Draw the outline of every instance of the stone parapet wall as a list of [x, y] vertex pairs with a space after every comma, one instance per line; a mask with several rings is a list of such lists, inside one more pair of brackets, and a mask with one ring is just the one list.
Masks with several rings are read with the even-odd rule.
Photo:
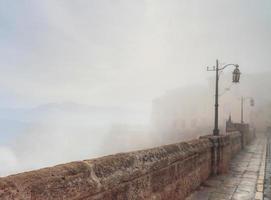
[[228, 168], [231, 157], [231, 145], [230, 136], [229, 134], [227, 135], [221, 135], [217, 136], [209, 135], [201, 137], [202, 138], [207, 138], [211, 141], [212, 145], [212, 174], [215, 175], [225, 173], [228, 171]]
[[243, 146], [245, 146], [249, 144], [252, 140], [252, 138], [253, 140], [252, 135], [249, 128], [249, 124], [235, 123], [235, 124], [237, 131], [239, 131], [241, 134], [243, 138]]
[[240, 132], [236, 131], [229, 134], [230, 135], [231, 151], [231, 157], [234, 157], [242, 148], [242, 136]]
[[231, 147], [231, 157], [234, 157], [242, 148], [242, 136], [240, 132], [236, 131], [237, 132], [233, 132], [228, 135], [230, 135]]
[[120, 199], [166, 199], [183, 198], [200, 185], [202, 181], [206, 180], [210, 176], [211, 154], [211, 142], [206, 139], [192, 141], [169, 145], [151, 149], [127, 153], [117, 154], [96, 159], [74, 162], [57, 166], [10, 176], [0, 179], [0, 199], [21, 199], [25, 200], [32, 199], [101, 199], [105, 200]]
[[241, 148], [241, 134], [236, 132], [225, 135], [217, 136], [206, 136], [195, 140], [144, 150], [107, 156], [100, 158], [69, 163], [57, 166], [0, 178], [0, 199], [11, 199], [34, 200], [39, 199], [52, 200], [64, 199], [115, 200], [125, 200], [154, 199], [158, 200], [167, 199], [183, 199], [199, 186], [212, 174], [226, 173], [227, 171], [231, 157], [237, 153]]
[[255, 129], [251, 130], [249, 124], [243, 123], [234, 123], [230, 121], [228, 121], [226, 125], [226, 131], [229, 132], [236, 132], [236, 131], [240, 132], [242, 137], [241, 136], [242, 148], [243, 148], [247, 145], [251, 143], [255, 138]]

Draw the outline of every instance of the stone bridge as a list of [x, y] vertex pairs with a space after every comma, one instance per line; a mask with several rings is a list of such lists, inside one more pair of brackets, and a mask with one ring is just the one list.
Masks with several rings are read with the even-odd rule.
[[[216, 136], [207, 135], [195, 140], [173, 144], [150, 149], [107, 156], [101, 158], [68, 163], [57, 166], [0, 178], [0, 199], [7, 200], [11, 199], [30, 200], [36, 200], [40, 199], [49, 200], [61, 200], [65, 199], [80, 200], [130, 200], [152, 199], [159, 200], [168, 199], [187, 200], [200, 199], [262, 199], [265, 191], [267, 198], [269, 194], [268, 184], [264, 190], [264, 183], [270, 181], [271, 172], [265, 173], [265, 165], [269, 164], [270, 160], [264, 158], [266, 155], [270, 155], [271, 149], [262, 135], [255, 136], [255, 132], [250, 131], [248, 124], [232, 124], [231, 132], [224, 135]], [[266, 174], [266, 181], [264, 181], [265, 175]]]

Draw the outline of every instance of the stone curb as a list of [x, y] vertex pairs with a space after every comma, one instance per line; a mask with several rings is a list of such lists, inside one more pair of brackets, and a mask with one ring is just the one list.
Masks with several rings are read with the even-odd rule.
[[257, 200], [263, 200], [264, 188], [265, 169], [266, 163], [266, 147], [267, 145], [265, 141], [263, 156], [262, 154], [262, 158], [259, 174], [257, 180], [256, 190], [255, 197], [254, 199]]

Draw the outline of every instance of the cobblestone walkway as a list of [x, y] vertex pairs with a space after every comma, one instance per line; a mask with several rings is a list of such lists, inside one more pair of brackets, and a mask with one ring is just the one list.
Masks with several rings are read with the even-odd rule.
[[258, 200], [263, 199], [263, 188], [264, 178], [265, 162], [266, 146], [265, 148], [266, 140], [264, 139], [258, 138], [252, 144], [248, 146], [238, 154], [234, 158], [231, 163], [229, 173], [215, 177], [212, 177], [208, 180], [195, 192], [189, 197], [185, 200], [254, 200]]

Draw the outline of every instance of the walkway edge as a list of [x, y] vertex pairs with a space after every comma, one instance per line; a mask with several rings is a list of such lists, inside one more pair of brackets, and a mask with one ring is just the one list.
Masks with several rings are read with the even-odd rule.
[[257, 181], [255, 197], [255, 200], [263, 200], [264, 196], [264, 183], [265, 175], [266, 163], [267, 149], [266, 151], [267, 146], [267, 142], [265, 142], [263, 156], [262, 154], [262, 159], [259, 173]]

